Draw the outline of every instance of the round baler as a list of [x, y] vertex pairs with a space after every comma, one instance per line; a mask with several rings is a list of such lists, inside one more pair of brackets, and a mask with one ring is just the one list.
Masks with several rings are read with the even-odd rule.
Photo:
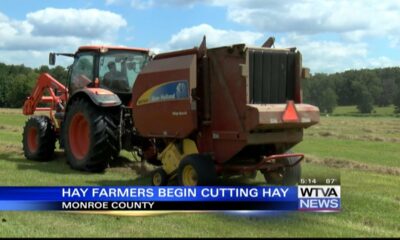
[[[55, 55], [73, 56], [74, 60], [66, 87], [48, 74], [41, 75], [35, 88], [24, 104], [24, 114], [31, 115], [38, 111], [49, 111], [49, 117], [32, 116], [25, 125], [23, 142], [25, 157], [34, 160], [51, 160], [56, 140], [60, 142], [60, 147], [65, 149], [68, 163], [75, 169], [96, 172], [103, 171], [118, 155], [120, 150], [134, 151], [144, 160], [159, 167], [152, 173], [152, 186], [168, 185], [176, 177], [180, 186], [215, 185], [217, 177], [239, 175], [254, 177], [258, 170], [264, 175], [268, 184], [296, 184], [301, 174], [300, 162], [305, 156], [289, 152], [291, 148], [302, 140], [303, 129], [319, 122], [319, 111], [317, 107], [301, 103], [301, 79], [307, 75], [307, 69], [302, 68], [300, 52], [295, 49], [276, 49], [266, 45], [262, 47], [249, 47], [243, 44], [207, 49], [204, 39], [200, 47], [150, 56], [146, 49], [98, 46], [81, 47], [75, 54], [50, 54], [50, 62], [55, 64]], [[119, 73], [110, 79], [105, 67], [115, 65]], [[86, 69], [86, 74], [81, 73]]]

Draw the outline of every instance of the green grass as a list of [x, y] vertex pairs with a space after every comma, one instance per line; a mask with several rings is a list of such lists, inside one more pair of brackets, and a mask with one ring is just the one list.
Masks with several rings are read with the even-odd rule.
[[353, 140], [346, 140], [327, 138], [308, 137], [307, 140], [301, 143], [296, 147], [296, 151], [310, 153], [313, 155], [320, 157], [332, 157], [340, 159], [350, 160], [378, 165], [398, 167], [400, 162], [399, 149], [400, 143], [377, 142]]
[[0, 126], [3, 125], [10, 126], [14, 126], [19, 127], [23, 126], [27, 118], [26, 116], [22, 115], [22, 110], [18, 109], [0, 109]]
[[[326, 214], [314, 213], [292, 213], [279, 216], [267, 216], [262, 218], [235, 216], [220, 214], [177, 214], [148, 217], [125, 217], [84, 214], [44, 212], [0, 212], [0, 218], [7, 220], [1, 224], [1, 236], [23, 236], [38, 237], [42, 236], [57, 237], [77, 237], [81, 236], [94, 237], [108, 236], [113, 237], [160, 237], [180, 237], [184, 236], [195, 237], [286, 237], [294, 236], [303, 237], [329, 237], [333, 236], [340, 237], [362, 237], [377, 236], [384, 237], [399, 236], [400, 226], [396, 223], [400, 222], [399, 205], [400, 188], [396, 187], [400, 184], [400, 179], [397, 177], [346, 170], [341, 170], [342, 188], [342, 212]], [[312, 174], [327, 170], [324, 166], [305, 164], [305, 173]]]
[[[372, 167], [368, 172], [351, 165], [331, 167], [325, 165], [307, 162], [303, 164], [303, 175], [316, 176], [322, 173], [329, 174], [340, 172], [342, 185], [342, 211], [338, 213], [304, 213], [296, 212], [276, 216], [254, 217], [210, 213], [194, 214], [176, 214], [142, 217], [130, 217], [59, 212], [0, 212], [0, 237], [400, 237], [400, 174], [382, 174], [377, 168], [400, 168], [400, 141], [398, 118], [388, 118], [323, 117], [320, 124], [305, 131], [304, 141], [295, 147], [294, 151], [303, 151], [306, 155], [324, 159], [341, 159], [345, 161], [361, 163]], [[112, 167], [102, 174], [90, 174], [71, 170], [65, 162], [64, 154], [58, 150], [55, 161], [41, 163], [25, 160], [21, 153], [21, 134], [25, 118], [17, 111], [0, 109], [0, 184], [6, 186], [25, 185], [47, 186], [68, 185], [144, 185], [149, 183], [149, 177], [138, 175], [135, 170], [127, 167]], [[258, 174], [256, 180], [249, 182], [255, 184], [264, 182], [262, 176]], [[373, 138], [382, 135], [381, 139]], [[133, 168], [140, 164], [132, 164]]]
[[333, 114], [331, 115], [338, 116], [360, 116], [358, 117], [372, 116], [376, 117], [383, 116], [399, 116], [399, 114], [395, 114], [394, 112], [395, 108], [394, 105], [392, 105], [385, 107], [381, 107], [375, 106], [370, 114], [360, 114], [356, 106], [339, 106], [335, 108]]
[[335, 117], [322, 117], [319, 124], [310, 128], [306, 132], [307, 136], [332, 136], [343, 139], [354, 139], [376, 141], [385, 141], [390, 142], [391, 140], [400, 139], [400, 126], [398, 118], [388, 117], [377, 117], [373, 119], [369, 118], [344, 117], [342, 116], [338, 117], [334, 116]]

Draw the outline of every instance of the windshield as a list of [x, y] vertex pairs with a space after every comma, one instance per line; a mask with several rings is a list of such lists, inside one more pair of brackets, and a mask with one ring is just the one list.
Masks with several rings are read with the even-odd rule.
[[133, 85], [136, 79], [138, 74], [148, 61], [148, 53], [139, 52], [115, 51], [111, 51], [104, 54], [100, 57], [99, 69], [99, 73], [100, 87], [109, 89], [114, 92], [130, 93]]

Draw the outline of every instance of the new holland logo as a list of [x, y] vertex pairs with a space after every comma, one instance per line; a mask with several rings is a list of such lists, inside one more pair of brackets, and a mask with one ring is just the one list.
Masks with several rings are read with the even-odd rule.
[[175, 100], [187, 99], [189, 96], [188, 80], [180, 80], [178, 81], [168, 82], [153, 87], [144, 92], [139, 98], [136, 105], [140, 105], [152, 103], [159, 102]]

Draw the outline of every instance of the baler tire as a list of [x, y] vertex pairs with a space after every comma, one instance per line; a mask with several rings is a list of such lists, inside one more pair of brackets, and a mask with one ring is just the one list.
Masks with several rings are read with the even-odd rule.
[[24, 156], [28, 159], [36, 161], [51, 161], [54, 154], [55, 147], [56, 137], [54, 126], [52, 122], [49, 117], [45, 116], [31, 116], [27, 121], [24, 128], [22, 141], [23, 145]]
[[[83, 99], [79, 99], [71, 104], [66, 115], [64, 130], [65, 151], [69, 165], [74, 169], [89, 172], [101, 172], [105, 170], [112, 158], [118, 155], [119, 149], [119, 145], [117, 127], [111, 117], [108, 115], [110, 111], [95, 106], [91, 103]], [[79, 127], [78, 135], [71, 127], [71, 123], [73, 128]], [[79, 143], [71, 143], [73, 137]], [[88, 140], [82, 140], [82, 137]]]
[[[215, 165], [214, 161], [210, 157], [205, 155], [196, 154], [192, 154], [183, 158], [179, 165], [178, 170], [178, 179], [179, 185], [184, 186], [206, 186], [215, 184], [217, 177]], [[188, 183], [185, 179], [186, 172], [194, 171], [193, 172], [195, 175], [192, 183]]]
[[[265, 179], [268, 184], [278, 185], [282, 185], [286, 186], [295, 185], [299, 183], [301, 176], [301, 163], [297, 163], [295, 166], [282, 168], [282, 169], [272, 172], [268, 172], [264, 174]], [[280, 161], [284, 161], [285, 164], [291, 164], [297, 161], [299, 157], [290, 157], [283, 159]]]
[[169, 178], [168, 175], [163, 168], [158, 168], [152, 172], [152, 183], [151, 181], [152, 186], [166, 186], [168, 183]]

